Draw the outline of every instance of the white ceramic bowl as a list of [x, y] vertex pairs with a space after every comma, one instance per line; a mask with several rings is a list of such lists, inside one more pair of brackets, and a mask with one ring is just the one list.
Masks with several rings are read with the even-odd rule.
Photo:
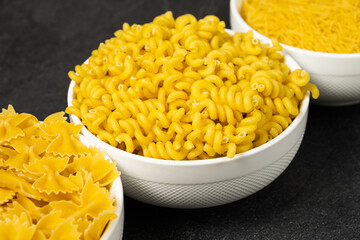
[[[301, 143], [307, 122], [309, 103], [309, 93], [301, 103], [299, 114], [284, 132], [272, 140], [260, 146], [243, 153], [238, 154], [232, 159], [225, 157], [203, 160], [181, 161], [155, 159], [137, 155], [121, 150], [101, 141], [84, 127], [82, 129], [82, 134], [96, 145], [107, 153], [111, 159], [117, 163], [121, 174], [125, 195], [143, 202], [164, 207], [181, 208], [200, 208], [216, 206], [232, 202], [238, 200], [256, 192], [270, 183], [281, 174], [293, 159]], [[285, 62], [292, 70], [299, 69], [298, 65], [290, 56], [285, 56]], [[68, 105], [72, 106], [74, 81], [71, 81], [68, 92]], [[82, 124], [78, 117], [70, 114], [70, 120], [76, 124]]]
[[[107, 228], [105, 232], [100, 239], [101, 240], [117, 240], [122, 239], [124, 222], [124, 204], [123, 189], [121, 180], [120, 176], [114, 180], [114, 181], [111, 187], [110, 192], [110, 197], [116, 200], [116, 207], [115, 214], [117, 215], [116, 219], [112, 220]], [[91, 146], [97, 146], [98, 148], [97, 144], [93, 143], [90, 139], [82, 135], [80, 135], [80, 140], [84, 145], [88, 147]]]
[[[335, 106], [352, 105], [360, 102], [360, 53], [346, 54], [326, 53], [306, 50], [290, 46], [285, 44], [282, 44], [285, 53], [291, 56], [298, 62], [301, 67], [309, 72], [311, 77], [311, 82], [315, 84], [319, 89], [320, 95], [318, 99], [313, 103], [324, 105]], [[261, 39], [268, 39], [268, 38], [256, 31], [247, 24], [241, 16], [239, 12], [242, 5], [242, 0], [230, 0], [230, 20], [231, 28], [236, 31], [246, 32], [250, 30], [254, 31], [254, 37]]]

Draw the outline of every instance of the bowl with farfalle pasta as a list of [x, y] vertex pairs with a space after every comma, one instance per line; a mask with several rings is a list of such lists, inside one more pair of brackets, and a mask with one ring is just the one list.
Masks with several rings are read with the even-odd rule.
[[22, 240], [41, 239], [90, 239], [111, 240], [120, 239], [123, 232], [124, 211], [122, 183], [115, 163], [86, 138], [79, 134], [82, 126], [67, 122], [63, 112], [53, 114], [40, 121], [33, 115], [26, 113], [17, 113], [11, 105], [7, 109], [3, 109], [0, 115], [0, 239]]
[[72, 80], [69, 87], [67, 112], [74, 123], [83, 125], [82, 134], [107, 153], [121, 171], [125, 195], [141, 201], [161, 206], [179, 208], [198, 208], [215, 206], [235, 201], [254, 193], [273, 181], [288, 165], [294, 157], [302, 140], [307, 120], [310, 90], [315, 98], [319, 95], [317, 87], [309, 82], [309, 74], [300, 68], [292, 58], [282, 54], [280, 45], [275, 42], [261, 42], [253, 37], [252, 32], [240, 33], [225, 29], [225, 24], [214, 15], [198, 20], [189, 13], [175, 18], [170, 11], [154, 18], [153, 22], [142, 25], [124, 24], [122, 29], [116, 32], [114, 37], [100, 44], [87, 61], [68, 73]]
[[334, 106], [342, 106], [360, 103], [360, 31], [359, 27], [360, 17], [360, 2], [350, 0], [338, 1], [327, 1], [323, 0], [309, 1], [299, 1], [289, 0], [285, 1], [269, 0], [230, 0], [230, 21], [232, 29], [238, 31], [252, 31], [255, 37], [259, 39], [276, 39], [283, 47], [285, 53], [293, 57], [301, 67], [310, 73], [311, 80], [320, 90], [321, 94], [315, 104]]

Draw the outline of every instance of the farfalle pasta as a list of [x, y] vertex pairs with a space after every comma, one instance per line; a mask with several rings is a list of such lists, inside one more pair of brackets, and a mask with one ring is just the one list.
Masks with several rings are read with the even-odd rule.
[[99, 48], [94, 50], [86, 63], [76, 66], [74, 71], [69, 71], [69, 76], [75, 83], [72, 105], [66, 109], [67, 113], [76, 115], [89, 130], [101, 140], [113, 146], [128, 152], [154, 158], [182, 160], [203, 159], [224, 156], [232, 157], [237, 153], [243, 152], [265, 143], [280, 134], [292, 121], [299, 112], [299, 104], [309, 89], [316, 99], [319, 93], [317, 88], [309, 82], [309, 74], [304, 70], [291, 71], [284, 63], [283, 55], [279, 52], [283, 48], [275, 41], [273, 45], [263, 44], [253, 37], [252, 32], [235, 34], [231, 37], [225, 30], [225, 24], [215, 16], [207, 16], [199, 21], [189, 13], [174, 19], [170, 11], [154, 18], [153, 22], [142, 25], [130, 25], [125, 22], [122, 29], [116, 32], [114, 37], [100, 44]]
[[0, 115], [0, 236], [5, 239], [23, 240], [42, 239], [99, 239], [103, 233], [110, 221], [116, 218], [116, 201], [110, 197], [110, 188], [113, 182], [120, 174], [116, 168], [116, 164], [104, 159], [106, 154], [93, 147], [88, 148], [79, 141], [78, 137], [81, 127], [67, 122], [63, 112], [53, 114], [47, 117], [43, 122], [39, 122], [33, 115], [25, 113], [17, 114], [10, 104], [8, 109], [3, 109]]

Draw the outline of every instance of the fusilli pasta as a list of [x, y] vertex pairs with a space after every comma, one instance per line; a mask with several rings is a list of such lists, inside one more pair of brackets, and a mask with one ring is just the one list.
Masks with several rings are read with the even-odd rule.
[[122, 29], [116, 32], [114, 37], [100, 44], [99, 48], [93, 51], [87, 63], [75, 67], [75, 71], [70, 71], [69, 76], [75, 83], [73, 105], [67, 108], [66, 112], [78, 116], [86, 127], [101, 140], [128, 152], [155, 158], [182, 160], [199, 159], [223, 156], [233, 157], [237, 153], [243, 152], [264, 143], [281, 133], [298, 113], [299, 103], [309, 89], [315, 98], [319, 95], [317, 88], [309, 83], [309, 76], [305, 70], [290, 71], [284, 63], [280, 45], [275, 41], [272, 46], [260, 43], [258, 39], [253, 39], [252, 32], [240, 33], [230, 36], [225, 30], [225, 24], [214, 16], [208, 16], [198, 21], [194, 16], [187, 14], [174, 19], [170, 11], [155, 18], [153, 22], [142, 25], [135, 25], [124, 24]]

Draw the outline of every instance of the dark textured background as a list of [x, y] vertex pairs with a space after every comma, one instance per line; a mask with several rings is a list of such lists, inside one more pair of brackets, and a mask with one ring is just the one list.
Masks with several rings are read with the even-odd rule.
[[[125, 220], [124, 239], [294, 239], [359, 239], [360, 229], [360, 104], [346, 107], [333, 107], [311, 106], [307, 129], [303, 142], [294, 160], [281, 176], [264, 189], [249, 197], [231, 204], [207, 209], [187, 210], [170, 209], [155, 207], [125, 197]], [[217, 0], [184, 0], [172, 1], [168, 0], [136, 1], [132, 0], [120, 1], [72, 1], [38, 0], [26, 1], [0, 0], [0, 108], [12, 104], [18, 112], [32, 113], [41, 120], [48, 115], [66, 109], [66, 95], [69, 82], [67, 72], [87, 59], [93, 49], [97, 48], [99, 43], [112, 36], [113, 32], [122, 27], [123, 22], [143, 24], [168, 10], [173, 11], [175, 17], [187, 13], [193, 14], [198, 18], [211, 14], [217, 15], [229, 25], [229, 2]]]

